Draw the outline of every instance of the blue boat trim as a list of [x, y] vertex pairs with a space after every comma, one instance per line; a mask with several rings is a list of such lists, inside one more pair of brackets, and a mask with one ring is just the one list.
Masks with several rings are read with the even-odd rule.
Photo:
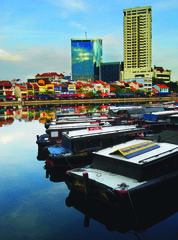
[[49, 152], [52, 154], [59, 154], [69, 152], [71, 152], [67, 149], [62, 147], [58, 147], [53, 146], [49, 147], [48, 148]]

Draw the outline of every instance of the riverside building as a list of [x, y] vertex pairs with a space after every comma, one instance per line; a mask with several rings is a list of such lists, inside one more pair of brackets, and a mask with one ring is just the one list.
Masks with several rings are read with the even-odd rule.
[[91, 81], [98, 80], [99, 78], [99, 68], [100, 64], [102, 61], [102, 40], [100, 39], [87, 39], [83, 40], [79, 39], [71, 39], [71, 46], [72, 74], [72, 80], [82, 80]]
[[139, 7], [127, 9], [123, 9], [124, 17], [124, 66], [123, 79], [137, 78], [141, 77], [152, 78], [151, 66], [152, 62], [152, 10], [150, 5], [146, 7]]

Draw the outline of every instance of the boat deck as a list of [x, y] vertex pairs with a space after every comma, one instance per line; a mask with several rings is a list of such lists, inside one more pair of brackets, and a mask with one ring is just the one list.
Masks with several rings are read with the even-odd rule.
[[146, 183], [146, 181], [145, 181], [141, 183], [135, 179], [131, 178], [121, 175], [114, 173], [109, 172], [94, 168], [91, 167], [87, 168], [80, 168], [69, 171], [73, 174], [75, 174], [81, 177], [83, 177], [83, 173], [87, 172], [89, 180], [92, 180], [106, 186], [110, 186], [112, 189], [119, 190], [121, 189], [121, 184], [123, 183], [127, 183], [127, 187], [129, 188], [133, 188], [141, 185], [142, 184]]

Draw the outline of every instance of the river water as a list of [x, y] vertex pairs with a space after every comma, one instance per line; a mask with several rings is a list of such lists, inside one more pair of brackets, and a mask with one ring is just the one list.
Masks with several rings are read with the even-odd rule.
[[[178, 214], [176, 213], [177, 203], [172, 206], [171, 196], [172, 194], [169, 189], [165, 189], [165, 195], [170, 194], [170, 201], [166, 202], [162, 199], [162, 206], [157, 213], [157, 208], [154, 209], [154, 213], [149, 215], [147, 210], [144, 217], [149, 221], [148, 227], [142, 228], [142, 221], [139, 222], [139, 230], [135, 230], [127, 226], [127, 219], [123, 224], [121, 216], [115, 216], [114, 224], [108, 228], [105, 213], [105, 209], [99, 212], [97, 208], [91, 213], [86, 225], [86, 215], [84, 210], [80, 204], [80, 197], [78, 200], [78, 207], [70, 206], [66, 202], [70, 193], [64, 181], [62, 174], [58, 173], [55, 176], [53, 173], [47, 174], [45, 168], [45, 162], [37, 160], [38, 150], [36, 143], [36, 135], [42, 135], [45, 131], [44, 124], [37, 120], [33, 120], [29, 122], [15, 120], [11, 125], [5, 125], [0, 128], [0, 215], [0, 239], [3, 240], [28, 240], [71, 239], [76, 240], [83, 239], [87, 240], [96, 239], [111, 239], [113, 240], [118, 239], [122, 240], [131, 239], [178, 239]], [[147, 209], [147, 205], [145, 205], [145, 210]], [[135, 217], [135, 222], [138, 220]]]

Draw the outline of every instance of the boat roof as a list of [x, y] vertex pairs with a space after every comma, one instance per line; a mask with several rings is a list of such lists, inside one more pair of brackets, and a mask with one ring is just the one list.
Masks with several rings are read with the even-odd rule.
[[169, 111], [164, 111], [154, 112], [151, 114], [156, 115], [167, 115], [178, 114], [178, 110], [167, 110]]
[[178, 146], [178, 131], [170, 130], [167, 130], [163, 131], [159, 133], [150, 135], [151, 136], [146, 136], [142, 138], [144, 139], [155, 141], [164, 142], [175, 144], [177, 144]]
[[109, 109], [112, 110], [121, 110], [134, 109], [139, 109], [144, 107], [142, 106], [110, 106]]
[[165, 142], [155, 142], [148, 140], [140, 139], [136, 139], [127, 142], [110, 147], [106, 148], [94, 153], [94, 155], [98, 155], [116, 159], [121, 161], [130, 162], [135, 164], [140, 165], [156, 160], [164, 156], [166, 156], [174, 152], [178, 152], [178, 145]]
[[133, 133], [133, 131], [140, 131], [140, 132], [145, 130], [145, 128], [137, 128], [137, 126], [135, 125], [121, 125], [117, 126], [103, 127], [101, 126], [93, 127], [86, 129], [81, 130], [69, 131], [61, 134], [69, 138], [84, 138], [92, 136], [105, 135], [118, 133], [127, 133], [125, 134]]
[[104, 124], [108, 124], [109, 127], [109, 123], [107, 122], [100, 122], [102, 123], [95, 121], [92, 122], [88, 122], [76, 123], [68, 123], [60, 125], [50, 125], [48, 129], [48, 131], [53, 130], [57, 130], [71, 128], [87, 127], [86, 128], [88, 127], [97, 126]]

